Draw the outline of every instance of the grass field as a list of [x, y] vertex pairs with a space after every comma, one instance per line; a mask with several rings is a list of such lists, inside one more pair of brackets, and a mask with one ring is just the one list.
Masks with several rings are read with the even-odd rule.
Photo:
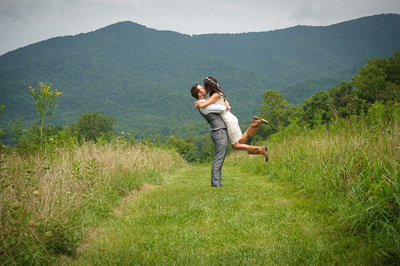
[[358, 238], [349, 233], [345, 225], [328, 211], [329, 207], [311, 199], [303, 192], [295, 188], [290, 182], [273, 180], [267, 175], [257, 175], [241, 172], [234, 162], [228, 158], [223, 169], [223, 188], [210, 188], [210, 165], [198, 165], [185, 167], [168, 176], [163, 184], [146, 185], [123, 200], [121, 204], [113, 211], [113, 215], [97, 227], [90, 229], [75, 259], [65, 258], [60, 264], [91, 265], [182, 265], [186, 264], [203, 265], [254, 265], [276, 264], [280, 265], [307, 264], [348, 264], [356, 265], [379, 264], [379, 257], [370, 245], [366, 244], [362, 238]]
[[71, 143], [37, 153], [20, 153], [14, 149], [6, 149], [0, 160], [0, 209], [1, 213], [0, 234], [0, 264], [13, 265], [184, 265], [294, 265], [298, 264], [376, 265], [398, 264], [400, 256], [400, 110], [397, 105], [385, 106], [378, 102], [361, 117], [353, 116], [348, 119], [338, 119], [327, 125], [320, 125], [314, 128], [293, 124], [261, 143], [269, 147], [270, 161], [266, 164], [261, 156], [250, 157], [244, 151], [234, 151], [227, 158], [223, 168], [223, 188], [210, 188], [210, 164], [188, 164], [174, 151], [146, 143], [128, 143], [119, 139], [104, 144], [86, 143], [82, 145]]

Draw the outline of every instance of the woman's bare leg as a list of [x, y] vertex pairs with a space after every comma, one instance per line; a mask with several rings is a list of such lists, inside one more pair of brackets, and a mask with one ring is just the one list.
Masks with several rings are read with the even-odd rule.
[[247, 150], [247, 149], [249, 145], [242, 143], [240, 142], [242, 141], [240, 141], [236, 142], [236, 143], [232, 145], [232, 148], [235, 150]]
[[260, 154], [264, 156], [267, 163], [268, 161], [268, 156], [267, 147], [265, 146], [252, 146], [245, 144], [240, 143], [240, 141], [239, 141], [232, 145], [232, 148], [235, 150], [247, 150], [248, 154]]
[[244, 134], [243, 132], [242, 138], [238, 141], [242, 144], [245, 144], [248, 138], [248, 136], [246, 132]]
[[232, 145], [232, 148], [235, 150], [247, 150], [247, 147], [250, 145], [245, 144], [248, 138], [248, 136], [246, 132], [244, 133], [243, 133], [242, 137], [239, 141]]

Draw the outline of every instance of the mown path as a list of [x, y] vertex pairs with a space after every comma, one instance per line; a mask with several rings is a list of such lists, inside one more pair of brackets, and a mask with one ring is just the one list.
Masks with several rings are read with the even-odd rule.
[[145, 186], [143, 190], [126, 198], [108, 219], [89, 233], [76, 259], [67, 261], [68, 264], [115, 265], [194, 265], [256, 265], [274, 264], [278, 265], [309, 264], [368, 264], [369, 254], [362, 242], [340, 229], [339, 221], [303, 193], [297, 190], [288, 182], [271, 180], [266, 176], [256, 176], [241, 172], [237, 167], [227, 161], [223, 167], [223, 188], [210, 188], [210, 165], [190, 166], [179, 170], [167, 177], [163, 184]]

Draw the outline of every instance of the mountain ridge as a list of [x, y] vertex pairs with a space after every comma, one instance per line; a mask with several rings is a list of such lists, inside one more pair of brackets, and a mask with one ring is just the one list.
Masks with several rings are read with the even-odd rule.
[[[249, 116], [256, 115], [262, 102], [262, 92], [272, 88], [283, 93], [293, 103], [300, 103], [317, 91], [327, 89], [344, 79], [350, 79], [360, 67], [374, 57], [388, 57], [400, 48], [400, 14], [371, 16], [326, 26], [298, 26], [273, 31], [231, 34], [217, 34], [187, 35], [172, 31], [160, 31], [129, 21], [119, 22], [88, 33], [51, 38], [13, 51], [0, 56], [0, 90], [2, 97], [0, 104], [6, 105], [3, 115], [6, 123], [10, 123], [13, 117], [23, 116], [27, 126], [35, 120], [35, 111], [27, 88], [40, 81], [51, 83], [63, 92], [59, 106], [60, 112], [54, 116], [52, 123], [63, 124], [63, 117], [73, 121], [86, 111], [97, 111], [117, 118], [117, 130], [128, 132], [137, 131], [139, 136], [158, 133], [163, 135], [180, 134], [183, 126], [204, 122], [193, 108], [193, 99], [188, 92], [191, 86], [202, 81], [206, 76], [212, 75], [216, 77], [226, 93], [235, 113], [241, 122], [246, 124]], [[206, 125], [203, 132], [209, 131]]]

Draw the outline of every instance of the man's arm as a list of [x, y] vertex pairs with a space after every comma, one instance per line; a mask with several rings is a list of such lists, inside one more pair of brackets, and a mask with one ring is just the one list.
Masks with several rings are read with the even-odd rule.
[[215, 104], [211, 104], [203, 108], [200, 108], [200, 110], [203, 114], [214, 113], [219, 113], [227, 110], [227, 107], [225, 105]]

